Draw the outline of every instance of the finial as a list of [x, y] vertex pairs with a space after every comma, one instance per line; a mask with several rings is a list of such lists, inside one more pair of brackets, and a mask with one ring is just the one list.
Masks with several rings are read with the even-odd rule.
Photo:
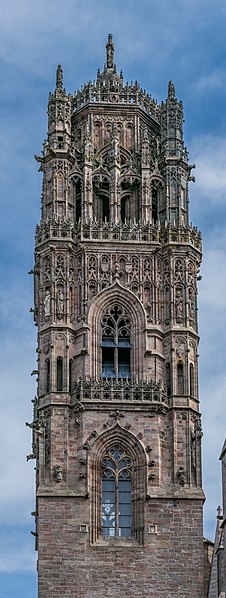
[[175, 97], [175, 87], [172, 81], [173, 80], [170, 80], [168, 86], [168, 98], [170, 99], [174, 99]]
[[62, 89], [63, 85], [63, 71], [61, 65], [58, 65], [56, 73], [56, 88], [58, 89]]
[[112, 39], [112, 34], [109, 34], [108, 37], [108, 41], [106, 45], [106, 48], [107, 68], [113, 68], [114, 60], [114, 45]]

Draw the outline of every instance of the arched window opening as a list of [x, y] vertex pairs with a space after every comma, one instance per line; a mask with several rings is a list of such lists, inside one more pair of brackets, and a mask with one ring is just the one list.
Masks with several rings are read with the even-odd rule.
[[166, 363], [166, 378], [167, 394], [169, 396], [171, 396], [171, 370], [170, 363]]
[[109, 222], [110, 216], [110, 212], [109, 189], [109, 183], [107, 179], [101, 175], [101, 181], [98, 177], [94, 178], [94, 219], [104, 222], [106, 221]]
[[57, 357], [57, 391], [62, 391], [63, 389], [63, 358], [61, 357]]
[[72, 367], [73, 361], [71, 358], [69, 361], [69, 393], [72, 393]]
[[101, 208], [102, 213], [101, 217], [102, 221], [106, 221], [109, 222], [110, 211], [109, 206], [109, 199], [107, 196], [103, 195], [101, 195], [100, 198], [100, 200], [102, 204]]
[[194, 396], [194, 367], [192, 363], [190, 363], [190, 371], [189, 369], [190, 373], [190, 394], [193, 398]]
[[121, 221], [124, 223], [130, 220], [132, 216], [131, 203], [131, 196], [129, 195], [124, 195], [121, 199]]
[[94, 147], [98, 150], [100, 149], [101, 145], [101, 124], [99, 123], [95, 123], [94, 132]]
[[120, 215], [122, 222], [134, 220], [138, 223], [140, 215], [139, 213], [140, 209], [139, 200], [139, 182], [137, 179], [131, 183], [131, 179], [127, 180], [126, 175], [121, 183], [121, 188], [122, 194], [120, 204]]
[[178, 362], [177, 367], [177, 393], [181, 395], [185, 394], [184, 393], [184, 367], [183, 362]]
[[75, 215], [75, 221], [78, 223], [81, 218], [81, 180], [79, 179], [76, 181], [74, 181], [73, 190], [74, 188], [74, 197]]
[[102, 318], [102, 340], [101, 344], [102, 350], [102, 378], [131, 378], [131, 350], [132, 346], [130, 341], [131, 331], [131, 318], [123, 308], [115, 304], [106, 312]]
[[154, 223], [156, 223], [158, 219], [158, 207], [157, 194], [157, 190], [156, 188], [152, 188], [152, 219]]
[[46, 392], [49, 393], [50, 391], [50, 359], [46, 359]]
[[119, 536], [124, 537], [131, 537], [132, 533], [132, 461], [130, 456], [119, 446], [115, 445], [105, 454], [102, 463], [102, 535], [105, 537]]

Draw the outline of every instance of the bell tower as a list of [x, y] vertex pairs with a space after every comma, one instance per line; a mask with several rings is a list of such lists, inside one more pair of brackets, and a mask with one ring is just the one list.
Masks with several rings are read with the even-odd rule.
[[183, 135], [183, 107], [176, 97], [173, 82], [169, 83], [167, 100], [159, 104], [135, 82], [125, 84], [115, 65], [113, 39], [109, 34], [103, 73], [98, 70], [95, 82], [89, 82], [72, 96], [64, 91], [62, 66], [57, 67], [55, 91], [48, 96], [48, 136], [41, 156], [36, 156], [43, 178], [41, 222], [36, 231], [35, 262], [35, 322], [38, 328], [38, 393], [34, 403], [33, 438], [34, 455], [37, 460], [37, 534], [39, 598], [99, 598], [125, 596], [145, 598], [175, 597], [200, 598], [203, 594], [203, 562], [202, 509], [204, 497], [201, 483], [201, 428], [198, 394], [198, 368], [197, 281], [201, 258], [201, 236], [197, 229], [189, 224], [188, 184], [192, 177]]

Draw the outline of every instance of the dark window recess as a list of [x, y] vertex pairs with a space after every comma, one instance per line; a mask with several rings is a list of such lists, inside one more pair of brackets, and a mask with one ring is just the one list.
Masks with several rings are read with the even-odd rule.
[[76, 180], [78, 181], [74, 182], [74, 196], [75, 214], [75, 219], [78, 223], [81, 218], [81, 182], [80, 180]]
[[120, 446], [114, 445], [104, 457], [102, 463], [102, 467], [103, 471], [102, 476], [102, 535], [105, 537], [132, 537], [132, 460], [124, 451]]
[[157, 191], [156, 189], [152, 189], [152, 218], [154, 223], [157, 222], [158, 215], [157, 204]]
[[58, 149], [62, 149], [63, 147], [63, 142], [64, 140], [63, 136], [58, 136], [57, 141], [58, 139]]
[[57, 391], [62, 391], [63, 389], [63, 358], [61, 357], [57, 357]]
[[110, 347], [103, 346], [102, 351], [102, 377], [105, 378], [115, 378], [116, 375], [114, 365], [114, 348]]
[[46, 361], [46, 392], [49, 393], [50, 391], [50, 361], [48, 358]]
[[122, 197], [121, 200], [121, 220], [124, 224], [125, 223], [126, 215], [126, 197]]
[[71, 358], [69, 361], [69, 393], [73, 392], [72, 391], [72, 365], [73, 361]]
[[105, 221], [109, 221], [110, 212], [109, 207], [109, 198], [105, 196], [100, 196], [101, 201], [102, 205], [102, 220]]
[[118, 347], [118, 377], [123, 378], [131, 377], [130, 376], [130, 349], [122, 348]]
[[184, 368], [183, 363], [178, 363], [177, 366], [177, 390], [178, 394], [183, 395], [184, 393]]
[[167, 394], [169, 396], [171, 396], [171, 370], [170, 365], [168, 362], [166, 365], [166, 378]]
[[190, 394], [193, 398], [194, 396], [194, 368], [193, 364], [190, 364]]

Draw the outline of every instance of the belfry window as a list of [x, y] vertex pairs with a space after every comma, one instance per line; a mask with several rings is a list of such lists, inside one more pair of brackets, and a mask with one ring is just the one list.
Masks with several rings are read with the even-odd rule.
[[131, 333], [131, 318], [121, 306], [115, 305], [109, 308], [102, 318], [102, 340], [101, 344], [102, 350], [102, 378], [131, 378], [131, 350], [132, 346], [130, 341]]
[[105, 537], [113, 537], [118, 536], [127, 537], [131, 537], [132, 533], [132, 500], [131, 496], [132, 486], [132, 461], [130, 456], [119, 446], [115, 445], [105, 454], [102, 463], [102, 535]]

